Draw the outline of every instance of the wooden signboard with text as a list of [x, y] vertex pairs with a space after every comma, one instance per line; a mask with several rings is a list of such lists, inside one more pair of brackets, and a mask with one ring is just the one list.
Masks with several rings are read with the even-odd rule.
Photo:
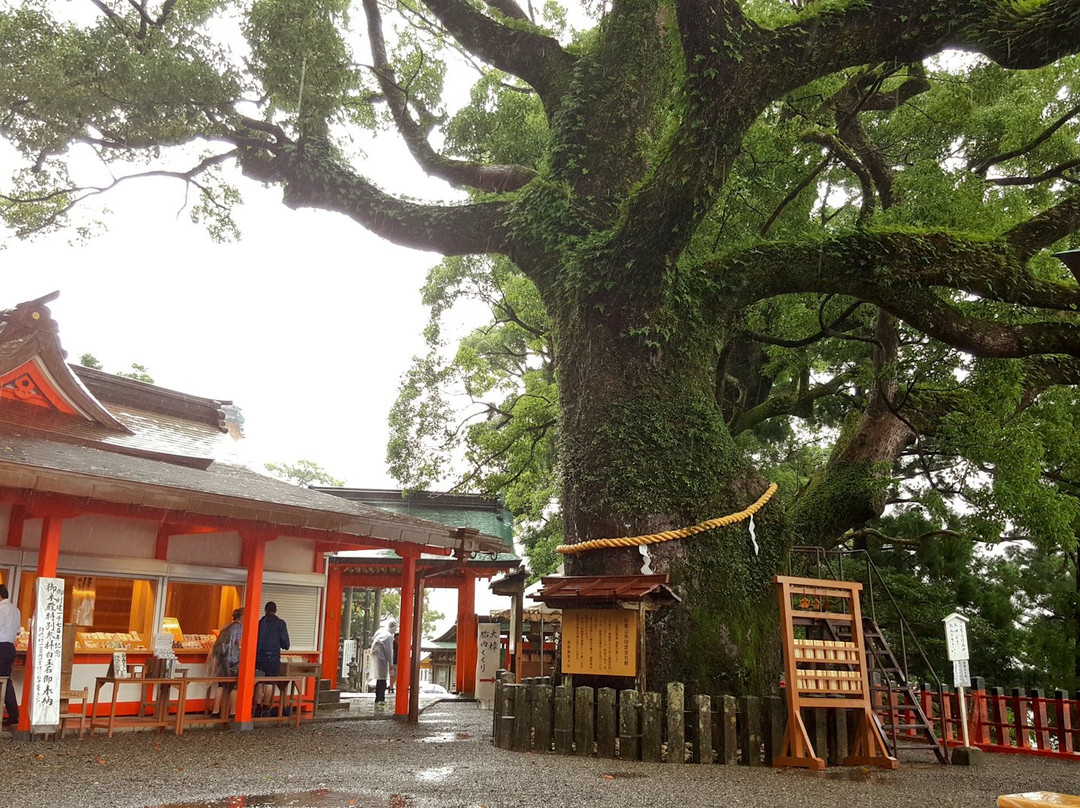
[[612, 609], [596, 609], [564, 610], [562, 616], [562, 673], [636, 677], [638, 672], [638, 638], [639, 617], [637, 609], [616, 608]]

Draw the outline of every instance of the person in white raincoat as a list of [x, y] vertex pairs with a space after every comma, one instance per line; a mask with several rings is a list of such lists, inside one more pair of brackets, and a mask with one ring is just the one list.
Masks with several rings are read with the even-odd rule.
[[376, 680], [376, 690], [375, 701], [376, 705], [385, 704], [387, 684], [393, 659], [393, 643], [398, 625], [396, 619], [390, 618], [382, 624], [373, 637], [370, 656], [373, 676]]

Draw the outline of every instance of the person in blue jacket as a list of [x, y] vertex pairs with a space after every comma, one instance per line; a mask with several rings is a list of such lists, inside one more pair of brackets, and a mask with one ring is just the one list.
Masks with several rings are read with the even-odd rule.
[[[275, 602], [269, 600], [264, 607], [264, 615], [259, 621], [255, 664], [257, 676], [280, 676], [280, 655], [282, 650], [290, 649], [290, 642], [286, 622], [277, 616], [277, 607]], [[262, 684], [256, 690], [254, 717], [265, 717], [273, 715], [272, 703], [275, 689], [272, 684]]]

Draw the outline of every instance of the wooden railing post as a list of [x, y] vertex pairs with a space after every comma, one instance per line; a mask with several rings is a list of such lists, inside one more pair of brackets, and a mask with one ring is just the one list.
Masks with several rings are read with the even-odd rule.
[[523, 684], [518, 686], [514, 710], [514, 735], [513, 748], [517, 751], [531, 751], [532, 745], [532, 721], [533, 715], [532, 698], [535, 692], [535, 686], [530, 684]]
[[668, 753], [667, 762], [681, 764], [685, 762], [685, 727], [686, 723], [685, 710], [685, 691], [683, 683], [679, 682], [668, 683], [667, 692], [667, 735]]
[[1035, 747], [1040, 750], [1051, 750], [1050, 737], [1046, 699], [1041, 689], [1032, 689], [1029, 693], [1033, 718], [1033, 726], [1035, 741]]
[[1006, 697], [1001, 686], [988, 689], [987, 696], [990, 712], [990, 722], [993, 727], [996, 745], [1006, 747], [1011, 747], [1007, 715]]
[[973, 745], [990, 744], [988, 702], [985, 681], [982, 677], [973, 677], [971, 692], [973, 703], [973, 707], [969, 721], [969, 740]]
[[[827, 752], [826, 758], [828, 765], [841, 765], [843, 760], [849, 755], [848, 726], [847, 709], [834, 709], [827, 712], [828, 724], [827, 731], [828, 735]], [[821, 754], [820, 748], [817, 754]]]
[[1055, 733], [1058, 743], [1058, 752], [1069, 754], [1074, 753], [1073, 731], [1071, 718], [1072, 706], [1068, 691], [1057, 689], [1054, 694], [1055, 704]]
[[664, 717], [661, 694], [656, 692], [646, 692], [642, 700], [640, 721], [641, 735], [641, 760], [645, 762], [658, 762], [662, 761], [663, 731]]
[[771, 766], [774, 759], [781, 754], [786, 717], [787, 707], [785, 699], [779, 696], [768, 696], [763, 699], [764, 717], [763, 724], [765, 765]]
[[711, 764], [713, 759], [712, 738], [712, 723], [711, 698], [707, 695], [697, 695], [693, 696], [692, 725], [693, 729], [692, 736], [693, 762], [701, 764]]
[[1018, 688], [1012, 688], [1010, 700], [1013, 714], [1012, 727], [1015, 737], [1015, 745], [1017, 749], [1026, 749], [1031, 747], [1026, 719], [1027, 715], [1027, 699], [1024, 693]]
[[534, 729], [533, 748], [538, 751], [550, 752], [552, 747], [554, 718], [553, 703], [553, 688], [550, 682], [550, 677], [543, 677], [547, 682], [537, 685], [533, 699], [533, 725]]
[[522, 686], [503, 683], [502, 691], [504, 695], [503, 706], [503, 711], [499, 719], [500, 727], [499, 731], [500, 747], [506, 749], [513, 749], [515, 741], [515, 720], [516, 700]]
[[639, 714], [640, 698], [638, 690], [628, 689], [620, 692], [619, 699], [619, 757], [624, 760], [640, 760], [640, 718]]
[[575, 701], [574, 705], [575, 719], [575, 751], [578, 756], [592, 757], [594, 747], [595, 732], [594, 705], [594, 691], [592, 687], [582, 687], [575, 688]]
[[725, 695], [717, 698], [717, 715], [714, 724], [714, 740], [713, 745], [717, 755], [717, 761], [722, 764], [734, 765], [738, 763], [737, 714], [737, 701], [733, 696]]
[[762, 739], [761, 722], [761, 710], [760, 699], [755, 696], [745, 696], [740, 699], [742, 710], [743, 720], [740, 726], [740, 735], [739, 742], [742, 752], [742, 761], [744, 765], [757, 766], [761, 764], [761, 743]]
[[615, 758], [616, 752], [617, 723], [616, 716], [616, 691], [611, 688], [600, 688], [597, 692], [597, 726], [596, 731], [598, 756], [605, 758]]
[[554, 735], [554, 742], [555, 752], [561, 754], [569, 754], [573, 752], [574, 729], [573, 702], [573, 693], [571, 687], [564, 685], [560, 685], [555, 688], [554, 702], [555, 706]]

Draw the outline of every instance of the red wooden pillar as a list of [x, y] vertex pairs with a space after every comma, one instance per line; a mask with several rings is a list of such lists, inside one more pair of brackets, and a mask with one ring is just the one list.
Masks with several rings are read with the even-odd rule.
[[342, 627], [343, 585], [340, 565], [330, 564], [327, 576], [326, 605], [325, 609], [322, 663], [322, 678], [330, 681], [332, 689], [336, 689], [340, 664], [338, 648]]
[[259, 614], [265, 559], [266, 536], [243, 536], [244, 562], [247, 572], [245, 589], [244, 614], [241, 642], [241, 655], [238, 673], [237, 700], [235, 723], [242, 729], [252, 728], [255, 668]]
[[412, 632], [417, 564], [419, 554], [418, 550], [409, 549], [397, 551], [403, 560], [402, 569], [400, 602], [401, 610], [398, 621], [399, 631], [397, 674], [395, 694], [395, 715], [403, 716], [408, 714], [412, 645]]
[[20, 504], [12, 504], [9, 516], [7, 540], [6, 545], [9, 548], [22, 548], [23, 533], [25, 521], [27, 517], [27, 511], [25, 506]]
[[[38, 553], [37, 578], [56, 577], [58, 564], [63, 518], [53, 514], [47, 514], [42, 517], [41, 538]], [[18, 729], [22, 731], [30, 731], [30, 705], [32, 698], [33, 660], [33, 649], [31, 646], [26, 656], [22, 694], [20, 705]], [[33, 609], [36, 610], [36, 595]]]
[[477, 656], [477, 619], [475, 611], [475, 598], [476, 578], [474, 574], [464, 570], [463, 581], [459, 586], [458, 596], [456, 671], [456, 689], [459, 694], [474, 695], [476, 688], [476, 679], [475, 672]]

